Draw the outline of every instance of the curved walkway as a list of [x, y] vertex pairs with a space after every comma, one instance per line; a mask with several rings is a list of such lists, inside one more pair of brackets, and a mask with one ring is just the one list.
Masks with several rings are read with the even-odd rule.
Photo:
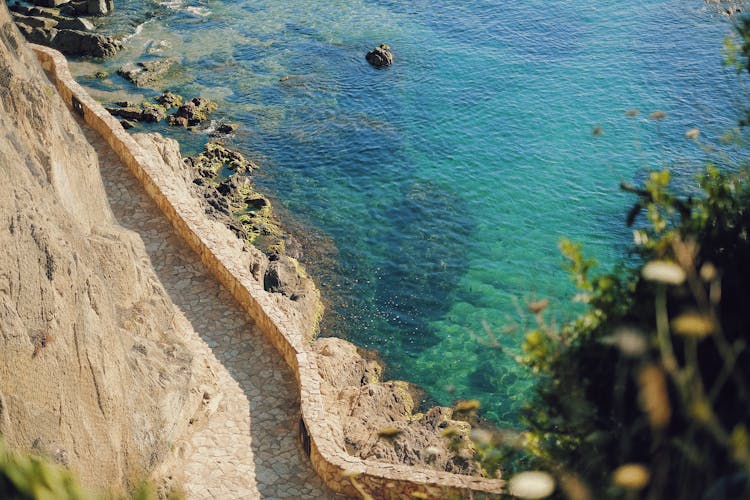
[[180, 485], [190, 499], [306, 498], [311, 499], [334, 498], [313, 470], [297, 439], [299, 412], [296, 383], [291, 372], [251, 319], [224, 288], [207, 272], [197, 256], [182, 240], [130, 172], [98, 134], [78, 120], [85, 134], [98, 153], [102, 176], [111, 208], [119, 224], [141, 235], [154, 270], [179, 312], [186, 317], [199, 337], [189, 343], [210, 350], [219, 367], [217, 378], [222, 391], [218, 407], [204, 428], [193, 435], [185, 447], [181, 464], [175, 464], [184, 474], [185, 482]]

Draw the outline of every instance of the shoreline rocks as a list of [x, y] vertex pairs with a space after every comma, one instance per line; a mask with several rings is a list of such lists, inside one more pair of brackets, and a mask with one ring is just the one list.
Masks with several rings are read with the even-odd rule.
[[180, 106], [175, 114], [171, 115], [168, 119], [169, 124], [175, 126], [179, 126], [187, 128], [196, 126], [205, 121], [209, 114], [213, 113], [218, 107], [216, 103], [208, 99], [201, 97], [196, 97]]
[[[136, 121], [150, 123], [157, 123], [165, 118], [166, 113], [163, 107], [155, 105], [134, 105], [130, 103], [117, 103], [122, 106], [116, 108], [110, 107], [105, 108], [108, 112], [114, 116], [122, 118], [132, 126], [132, 121]], [[126, 128], [128, 126], [124, 124]]]
[[[95, 25], [83, 15], [101, 15], [100, 9], [89, 10], [87, 2], [74, 2], [67, 0], [37, 0], [34, 8], [15, 3], [9, 7], [12, 12], [13, 19], [22, 34], [31, 42], [48, 46], [71, 56], [85, 56], [99, 58], [108, 58], [114, 56], [122, 47], [122, 42], [114, 37], [93, 32]], [[101, 0], [107, 12], [111, 12], [111, 0]], [[86, 4], [85, 10], [82, 5]]]
[[375, 67], [380, 68], [390, 66], [393, 62], [393, 56], [388, 45], [382, 44], [371, 51], [367, 53], [365, 57], [368, 63]]
[[474, 462], [475, 447], [470, 437], [471, 425], [459, 411], [452, 408], [436, 406], [423, 413], [415, 413], [415, 387], [403, 381], [381, 381], [382, 369], [378, 362], [368, 358], [364, 351], [347, 341], [332, 337], [318, 339], [312, 344], [322, 382], [321, 389], [325, 407], [330, 411], [330, 430], [335, 442], [352, 456], [384, 462], [419, 466], [441, 471], [470, 475], [481, 475], [481, 468]]
[[[322, 379], [321, 392], [331, 416], [330, 430], [341, 450], [359, 458], [426, 467], [433, 469], [478, 476], [480, 470], [473, 460], [474, 448], [469, 436], [471, 424], [458, 418], [452, 408], [434, 407], [423, 413], [416, 412], [413, 385], [398, 381], [381, 381], [382, 367], [369, 359], [354, 345], [341, 339], [323, 338], [313, 343]], [[238, 153], [217, 142], [209, 142], [200, 154], [183, 159], [167, 139], [142, 136], [137, 139], [141, 145], [164, 146], [162, 157], [178, 155], [173, 160], [206, 214], [232, 232], [242, 242], [243, 254], [253, 257], [252, 272], [276, 303], [281, 305], [295, 324], [303, 325], [303, 331], [313, 330], [323, 312], [316, 286], [285, 247], [288, 238], [274, 214], [269, 199], [255, 190], [248, 175], [258, 167]], [[186, 102], [176, 94], [165, 92], [152, 104], [119, 103], [118, 107], [107, 108], [109, 112], [124, 119], [123, 127], [132, 126], [131, 120], [155, 123], [164, 119], [167, 109], [178, 108], [167, 120], [172, 125], [190, 127], [203, 123], [216, 108], [216, 104], [199, 96]], [[394, 60], [386, 45], [373, 50], [377, 56], [369, 56], [367, 61], [377, 67], [388, 66]], [[235, 128], [228, 126], [216, 128], [218, 133], [231, 133]], [[148, 69], [141, 64], [139, 74]]]
[[144, 62], [132, 63], [128, 63], [117, 71], [117, 74], [139, 87], [148, 87], [164, 77], [164, 76], [178, 60], [175, 56], [166, 58], [156, 59]]
[[[199, 125], [205, 121], [210, 113], [216, 110], [217, 104], [210, 100], [202, 97], [197, 97], [183, 104], [183, 97], [170, 91], [166, 91], [160, 96], [155, 98], [155, 103], [147, 101], [142, 103], [118, 102], [114, 103], [116, 107], [110, 106], [104, 108], [112, 115], [126, 120], [149, 123], [156, 123], [166, 118], [169, 125], [180, 126], [191, 129]], [[236, 129], [236, 125], [221, 125], [213, 135], [231, 133]], [[172, 108], [177, 108], [176, 112], [167, 117], [167, 112]], [[233, 157], [233, 164], [240, 161]]]

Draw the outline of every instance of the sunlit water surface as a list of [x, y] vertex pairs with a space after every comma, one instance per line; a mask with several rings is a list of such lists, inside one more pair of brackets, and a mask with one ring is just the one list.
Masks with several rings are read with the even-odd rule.
[[[553, 312], [562, 317], [571, 313], [565, 299], [573, 294], [556, 245], [564, 235], [580, 242], [607, 267], [625, 256], [631, 237], [623, 222], [631, 197], [618, 191], [619, 181], [640, 182], [649, 170], [669, 164], [687, 188], [704, 159], [701, 150], [683, 136], [687, 129], [700, 126], [703, 137], [717, 137], [736, 122], [735, 104], [728, 99], [737, 85], [731, 72], [722, 67], [721, 42], [731, 29], [728, 20], [708, 10], [701, 0], [540, 1], [426, 0], [402, 1], [326, 0], [150, 1], [117, 2], [117, 13], [102, 22], [109, 31], [131, 33], [125, 52], [105, 65], [112, 71], [130, 59], [177, 55], [183, 60], [168, 86], [185, 96], [204, 95], [221, 103], [216, 118], [242, 125], [230, 142], [264, 165], [255, 182], [271, 195], [287, 223], [305, 244], [305, 261], [330, 304], [322, 334], [342, 336], [381, 353], [390, 377], [403, 378], [425, 388], [427, 402], [449, 404], [459, 397], [480, 399], [485, 416], [500, 424], [516, 424], [519, 405], [530, 395], [529, 378], [514, 360], [521, 336], [503, 333], [530, 299], [551, 297]], [[364, 61], [364, 52], [380, 43], [389, 43], [396, 63], [386, 70], [375, 70]], [[82, 83], [104, 90], [134, 92], [150, 98], [155, 92], [137, 90], [115, 75], [103, 81], [81, 76]], [[207, 139], [206, 133], [172, 132], [189, 154]], [[669, 117], [659, 122], [647, 119], [649, 112], [663, 109]], [[632, 107], [642, 111], [635, 119], [624, 116]], [[504, 349], [491, 348], [493, 335]]]

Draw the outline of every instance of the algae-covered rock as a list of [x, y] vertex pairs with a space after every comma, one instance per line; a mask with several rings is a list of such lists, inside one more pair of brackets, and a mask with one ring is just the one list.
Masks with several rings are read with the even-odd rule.
[[117, 71], [119, 75], [139, 87], [148, 87], [152, 85], [163, 78], [173, 65], [180, 61], [175, 57], [166, 57], [143, 62], [133, 63], [128, 63]]
[[180, 106], [175, 114], [169, 117], [169, 121], [170, 125], [189, 127], [195, 126], [205, 121], [209, 114], [213, 113], [217, 108], [217, 104], [211, 100], [201, 97], [196, 97]]
[[170, 91], [165, 91], [163, 94], [155, 99], [156, 102], [168, 109], [181, 106], [183, 102], [183, 97]]

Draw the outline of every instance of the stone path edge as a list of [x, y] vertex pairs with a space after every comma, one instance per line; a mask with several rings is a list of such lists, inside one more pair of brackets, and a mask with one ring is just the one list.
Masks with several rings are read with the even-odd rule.
[[55, 79], [54, 84], [67, 106], [100, 135], [132, 172], [178, 233], [199, 256], [204, 265], [235, 298], [255, 322], [294, 373], [299, 389], [301, 412], [300, 437], [314, 469], [328, 487], [343, 494], [364, 497], [365, 493], [377, 498], [393, 498], [403, 496], [422, 497], [419, 493], [435, 496], [473, 498], [476, 494], [500, 494], [506, 485], [503, 480], [465, 476], [404, 465], [383, 463], [354, 457], [337, 448], [328, 434], [316, 360], [302, 333], [289, 324], [248, 270], [241, 269], [233, 258], [231, 249], [213, 236], [204, 216], [181, 204], [166, 182], [160, 182], [160, 171], [149, 163], [138, 144], [122, 126], [71, 77], [65, 57], [56, 50], [29, 43], [45, 71]]

